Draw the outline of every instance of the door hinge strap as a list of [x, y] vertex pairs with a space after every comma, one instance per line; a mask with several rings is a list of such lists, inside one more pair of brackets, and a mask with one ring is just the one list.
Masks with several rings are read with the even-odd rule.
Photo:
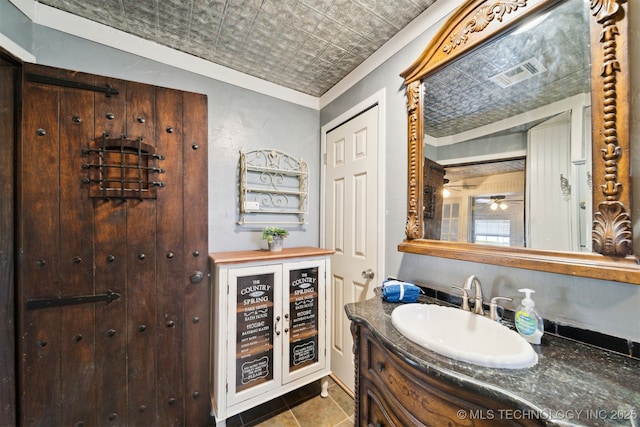
[[106, 301], [108, 304], [117, 299], [120, 298], [120, 294], [112, 292], [111, 290], [107, 290], [105, 294], [92, 295], [68, 297], [59, 298], [37, 299], [28, 300], [25, 307], [29, 310], [73, 305]]
[[111, 97], [113, 95], [118, 95], [119, 91], [108, 84], [104, 86], [96, 86], [85, 83], [68, 80], [47, 76], [31, 73], [26, 73], [26, 80], [32, 82], [65, 87], [79, 89], [87, 90], [105, 93], [106, 97]]

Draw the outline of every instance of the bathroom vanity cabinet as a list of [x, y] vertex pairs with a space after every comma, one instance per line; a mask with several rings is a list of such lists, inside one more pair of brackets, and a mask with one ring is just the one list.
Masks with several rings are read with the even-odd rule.
[[214, 275], [212, 279], [212, 327], [211, 396], [213, 412], [218, 426], [224, 425], [227, 418], [330, 374], [329, 353], [326, 349], [329, 338], [329, 292], [326, 284], [330, 269], [330, 251], [316, 248], [289, 248], [279, 252], [255, 251], [224, 252], [209, 254]]
[[[550, 334], [545, 334], [541, 344], [534, 347], [539, 357], [537, 365], [523, 369], [503, 369], [478, 366], [441, 355], [407, 339], [392, 325], [391, 314], [401, 304], [384, 302], [377, 288], [376, 296], [367, 300], [346, 304], [345, 309], [353, 333], [356, 371], [356, 426], [550, 426], [618, 426], [631, 427], [637, 425], [640, 396], [637, 389], [640, 382], [640, 360]], [[448, 305], [448, 302], [422, 295], [420, 303]]]
[[517, 414], [516, 410], [484, 396], [476, 394], [437, 377], [429, 376], [385, 347], [381, 341], [376, 338], [366, 326], [353, 322], [352, 327], [356, 349], [356, 426], [470, 426], [537, 426], [545, 425], [536, 420], [516, 419], [521, 417], [513, 416], [510, 420], [500, 414], [512, 413]]

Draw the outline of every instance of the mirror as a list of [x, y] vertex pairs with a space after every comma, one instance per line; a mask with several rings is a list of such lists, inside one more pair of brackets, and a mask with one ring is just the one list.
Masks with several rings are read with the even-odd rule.
[[[405, 240], [399, 246], [399, 251], [640, 284], [640, 272], [632, 252], [629, 175], [627, 22], [625, 0], [597, 1], [573, 0], [472, 0], [457, 9], [412, 66], [402, 73], [407, 87], [408, 115], [408, 208]], [[452, 214], [471, 217], [485, 204], [498, 206], [509, 198], [523, 201], [523, 222], [512, 225], [523, 230], [522, 242], [508, 246], [492, 243], [510, 233], [487, 232], [487, 212], [475, 221], [451, 232]], [[502, 160], [525, 159], [524, 177], [525, 191], [504, 187], [481, 188], [479, 181], [456, 181], [454, 170], [488, 163], [495, 167]], [[537, 167], [551, 164], [559, 156], [557, 145], [532, 141], [556, 140], [563, 134], [563, 165], [550, 172]], [[448, 206], [440, 194], [447, 186], [461, 194], [467, 206]], [[570, 199], [569, 207], [558, 208], [557, 197]], [[568, 230], [568, 242], [558, 238], [555, 230]], [[556, 150], [550, 153], [536, 147], [545, 145]], [[550, 126], [556, 129], [550, 138], [544, 136]], [[518, 181], [514, 174], [503, 182]], [[527, 31], [543, 30], [534, 37]], [[547, 188], [538, 180], [554, 184]], [[499, 99], [497, 92], [510, 95]], [[448, 227], [443, 241], [443, 224]], [[560, 223], [559, 217], [566, 217], [566, 223]], [[486, 175], [497, 179], [497, 172]]]
[[[423, 79], [424, 156], [439, 164], [445, 172], [443, 189], [447, 195], [432, 208], [429, 199], [425, 198], [425, 209], [443, 210], [442, 215], [424, 216], [424, 238], [440, 240], [567, 251], [591, 251], [590, 222], [585, 224], [584, 217], [591, 217], [590, 175], [591, 133], [583, 131], [589, 126], [590, 82], [589, 16], [583, 0], [568, 0], [460, 57]], [[429, 172], [425, 171], [423, 185], [433, 187]], [[500, 160], [521, 157], [518, 162]], [[493, 206], [501, 209], [484, 209]]]

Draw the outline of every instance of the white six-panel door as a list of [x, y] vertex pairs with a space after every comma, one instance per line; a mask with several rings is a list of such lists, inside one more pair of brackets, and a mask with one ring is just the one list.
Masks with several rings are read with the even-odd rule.
[[[330, 282], [332, 293], [333, 330], [331, 336], [331, 366], [334, 376], [353, 392], [354, 388], [354, 362], [352, 348], [353, 342], [350, 331], [350, 322], [345, 314], [344, 304], [363, 300], [373, 296], [373, 290], [379, 281], [376, 269], [378, 250], [378, 179], [377, 175], [378, 159], [378, 106], [375, 106], [327, 133], [326, 139], [325, 214], [326, 247], [335, 251], [332, 260], [332, 275]], [[364, 277], [363, 272], [367, 272], [369, 277]]]

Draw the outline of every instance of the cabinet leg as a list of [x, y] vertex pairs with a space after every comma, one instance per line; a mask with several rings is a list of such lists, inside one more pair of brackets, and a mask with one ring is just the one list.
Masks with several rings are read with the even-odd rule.
[[329, 384], [327, 379], [326, 378], [322, 380], [322, 388], [320, 396], [323, 398], [329, 397], [328, 396], [328, 386]]

